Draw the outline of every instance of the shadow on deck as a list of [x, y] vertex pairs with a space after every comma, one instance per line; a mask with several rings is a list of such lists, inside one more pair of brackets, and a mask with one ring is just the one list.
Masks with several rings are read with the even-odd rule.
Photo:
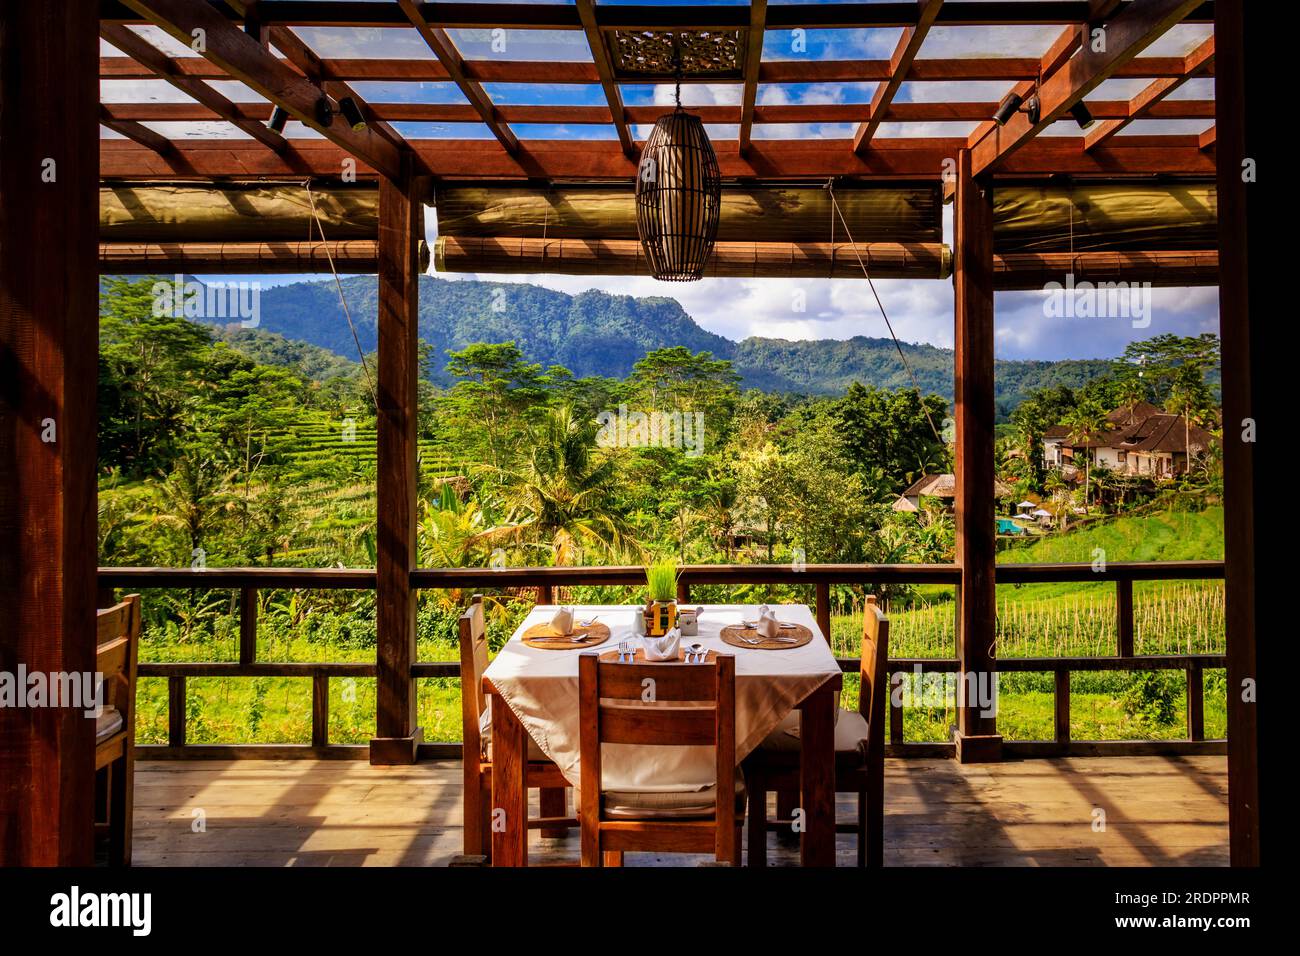
[[[894, 866], [1136, 866], [1227, 865], [1228, 857], [1226, 758], [1217, 756], [1189, 757], [1108, 757], [1041, 759], [966, 766], [944, 759], [890, 759], [886, 768], [885, 863]], [[428, 762], [406, 767], [372, 767], [361, 761], [265, 760], [220, 761], [170, 760], [137, 763], [134, 859], [139, 866], [438, 866], [461, 852], [461, 768], [457, 762]], [[537, 831], [530, 836], [530, 862], [547, 863], [577, 859], [577, 830], [564, 839], [543, 840]], [[770, 865], [797, 865], [797, 846], [788, 835], [771, 835]], [[628, 854], [627, 865], [691, 864], [691, 857]], [[839, 836], [839, 864], [854, 865], [854, 836]], [[842, 796], [841, 818], [854, 816], [855, 798]]]

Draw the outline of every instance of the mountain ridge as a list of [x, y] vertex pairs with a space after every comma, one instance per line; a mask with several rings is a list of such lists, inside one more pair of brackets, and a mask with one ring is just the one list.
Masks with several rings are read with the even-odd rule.
[[[775, 392], [829, 395], [842, 393], [853, 381], [889, 388], [910, 387], [913, 382], [891, 339], [857, 336], [849, 339], [789, 340], [751, 336], [738, 342], [699, 327], [677, 300], [666, 296], [636, 297], [593, 290], [570, 294], [523, 282], [449, 280], [423, 275], [420, 280], [419, 335], [441, 356], [475, 342], [515, 341], [530, 362], [567, 367], [576, 376], [627, 376], [635, 362], [652, 350], [677, 344], [731, 361], [745, 386]], [[356, 360], [356, 347], [332, 280], [280, 285], [261, 290], [261, 329]], [[996, 395], [1000, 414], [1005, 414], [1033, 388], [1059, 384], [1078, 386], [1111, 370], [1110, 359], [1079, 360], [997, 360]], [[900, 343], [922, 392], [933, 392], [952, 400], [953, 350], [922, 343]], [[377, 281], [375, 276], [352, 276], [340, 281], [363, 350], [368, 353], [377, 348]], [[442, 386], [454, 381], [441, 362], [434, 362], [429, 377]]]

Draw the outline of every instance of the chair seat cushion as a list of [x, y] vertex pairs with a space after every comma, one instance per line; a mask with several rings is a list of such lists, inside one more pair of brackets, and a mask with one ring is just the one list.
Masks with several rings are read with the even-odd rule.
[[[860, 744], [868, 735], [868, 722], [859, 711], [841, 709], [834, 729], [834, 741], [837, 763], [841, 764], [850, 763], [857, 764], [865, 761], [865, 753]], [[755, 752], [765, 756], [798, 756], [801, 748], [799, 712], [795, 709], [760, 743]]]
[[[711, 786], [704, 789], [689, 791], [605, 791], [603, 795], [603, 816], [615, 819], [695, 819], [712, 817], [716, 809], [715, 787]], [[744, 778], [738, 767], [734, 779], [735, 794], [738, 812], [743, 812], [745, 793]]]
[[96, 743], [102, 742], [120, 731], [123, 726], [123, 716], [117, 708], [110, 705], [105, 707], [96, 719]]
[[[480, 738], [482, 743], [483, 757], [488, 762], [492, 762], [492, 727], [489, 715], [486, 711], [480, 723]], [[544, 753], [530, 735], [527, 742], [527, 760], [531, 762], [549, 762], [550, 758]]]

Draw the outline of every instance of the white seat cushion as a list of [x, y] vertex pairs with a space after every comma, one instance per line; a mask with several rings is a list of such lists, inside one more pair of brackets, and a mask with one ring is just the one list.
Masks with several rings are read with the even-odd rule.
[[[618, 819], [695, 819], [712, 817], [716, 809], [715, 787], [711, 786], [704, 789], [691, 791], [605, 791], [603, 795], [603, 816]], [[737, 807], [742, 809], [745, 793], [744, 780], [741, 771], [737, 768], [734, 780]]]
[[[858, 711], [841, 709], [835, 725], [834, 744], [837, 757], [841, 762], [847, 757], [864, 757], [859, 743], [868, 736], [868, 722]], [[794, 710], [761, 742], [757, 750], [765, 753], [797, 755], [800, 751], [801, 741], [799, 735], [799, 710]]]
[[[480, 721], [480, 735], [482, 747], [483, 757], [488, 762], [492, 762], [492, 729], [489, 712], [485, 711]], [[550, 758], [544, 753], [530, 735], [527, 744], [527, 760], [531, 762], [549, 762]]]
[[123, 716], [118, 709], [110, 705], [104, 707], [96, 720], [96, 743], [102, 742], [120, 731], [123, 725]]

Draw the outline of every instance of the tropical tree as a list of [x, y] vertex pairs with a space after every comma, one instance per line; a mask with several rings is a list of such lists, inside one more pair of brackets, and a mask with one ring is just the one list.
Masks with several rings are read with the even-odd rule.
[[[1087, 401], [1079, 404], [1067, 416], [1063, 423], [1069, 430], [1069, 436], [1072, 443], [1085, 443], [1098, 437], [1106, 431], [1108, 424], [1105, 410], [1093, 402]], [[1084, 447], [1085, 474], [1084, 485], [1084, 508], [1086, 513], [1088, 509], [1092, 450]]]
[[595, 451], [596, 422], [577, 418], [568, 406], [547, 410], [539, 426], [531, 432], [531, 452], [522, 468], [503, 474], [504, 497], [509, 517], [503, 525], [485, 532], [482, 539], [493, 542], [510, 540], [523, 545], [542, 546], [557, 565], [570, 565], [586, 547], [611, 555], [627, 547], [639, 547], [629, 523], [614, 505], [617, 473], [613, 457], [597, 458]]

